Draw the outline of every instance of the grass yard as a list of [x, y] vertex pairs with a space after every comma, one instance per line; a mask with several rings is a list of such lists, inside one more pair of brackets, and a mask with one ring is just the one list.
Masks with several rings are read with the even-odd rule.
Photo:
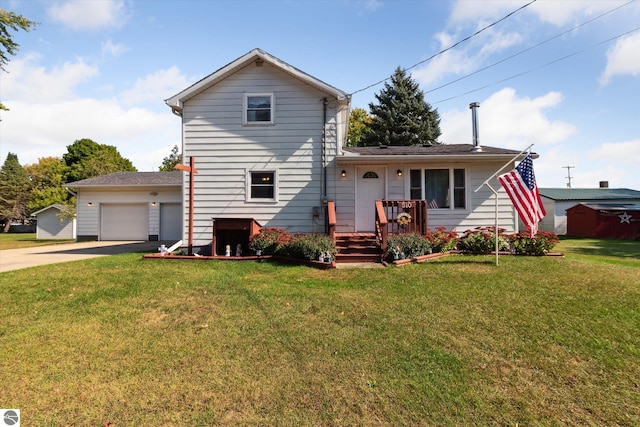
[[404, 425], [605, 425], [640, 426], [640, 243], [563, 240], [557, 250], [567, 253], [566, 258], [502, 256], [498, 267], [493, 256], [450, 256], [428, 263], [378, 269], [344, 269], [321, 271], [303, 267], [251, 262], [142, 260], [138, 253], [0, 273], [0, 371], [4, 380], [0, 401], [4, 408], [20, 408], [24, 426], [94, 426], [112, 422], [113, 426], [306, 425], [339, 426]]
[[36, 239], [36, 233], [0, 233], [0, 250], [9, 249], [15, 249], [39, 246], [74, 242], [76, 240], [52, 239]]

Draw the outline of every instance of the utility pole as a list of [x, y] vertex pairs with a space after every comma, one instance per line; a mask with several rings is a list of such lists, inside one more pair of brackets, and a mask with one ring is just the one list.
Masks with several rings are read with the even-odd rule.
[[568, 178], [567, 188], [571, 188], [571, 179], [572, 177], [570, 173], [570, 169], [575, 168], [575, 166], [564, 166], [562, 167], [567, 169], [567, 180]]

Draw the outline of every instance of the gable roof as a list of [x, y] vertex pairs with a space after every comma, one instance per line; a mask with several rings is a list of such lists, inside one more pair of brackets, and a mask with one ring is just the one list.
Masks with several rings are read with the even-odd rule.
[[64, 187], [99, 187], [122, 186], [136, 187], [141, 186], [181, 186], [183, 178], [183, 171], [170, 171], [168, 172], [118, 172], [69, 183]]
[[[474, 151], [474, 144], [437, 144], [433, 145], [396, 146], [348, 147], [342, 147], [343, 155], [338, 157], [338, 161], [343, 163], [376, 160], [393, 160], [398, 161], [431, 159], [436, 160], [467, 160], [474, 159], [481, 160], [508, 159], [517, 155], [521, 151], [486, 146], [482, 146], [482, 151]], [[539, 157], [534, 153], [534, 158]]]
[[65, 207], [65, 205], [61, 204], [53, 204], [32, 213], [31, 214], [30, 216], [37, 216], [37, 215], [50, 209], [56, 209], [60, 211], [62, 211]]
[[554, 200], [559, 201], [586, 200], [640, 200], [640, 191], [630, 189], [622, 188], [615, 189], [611, 188], [539, 188], [539, 192], [541, 196]]
[[258, 48], [256, 48], [214, 72], [177, 94], [165, 100], [166, 104], [171, 107], [174, 113], [181, 114], [184, 102], [209, 88], [254, 61], [261, 60], [274, 66], [311, 86], [331, 95], [338, 99], [348, 103], [350, 100], [350, 95], [292, 66], [272, 55]]

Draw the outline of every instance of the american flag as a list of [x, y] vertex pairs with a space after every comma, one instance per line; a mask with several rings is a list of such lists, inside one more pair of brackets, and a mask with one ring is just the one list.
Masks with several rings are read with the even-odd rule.
[[532, 238], [538, 232], [538, 223], [546, 214], [538, 189], [535, 179], [531, 154], [528, 154], [515, 169], [505, 174], [499, 176], [498, 180], [505, 189], [523, 222], [528, 229]]

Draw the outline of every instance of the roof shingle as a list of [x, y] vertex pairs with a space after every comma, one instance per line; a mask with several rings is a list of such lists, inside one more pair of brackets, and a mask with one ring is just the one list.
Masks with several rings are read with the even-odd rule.
[[82, 187], [105, 186], [181, 186], [183, 171], [171, 171], [169, 172], [118, 172], [78, 181], [73, 182], [66, 184], [66, 187]]

